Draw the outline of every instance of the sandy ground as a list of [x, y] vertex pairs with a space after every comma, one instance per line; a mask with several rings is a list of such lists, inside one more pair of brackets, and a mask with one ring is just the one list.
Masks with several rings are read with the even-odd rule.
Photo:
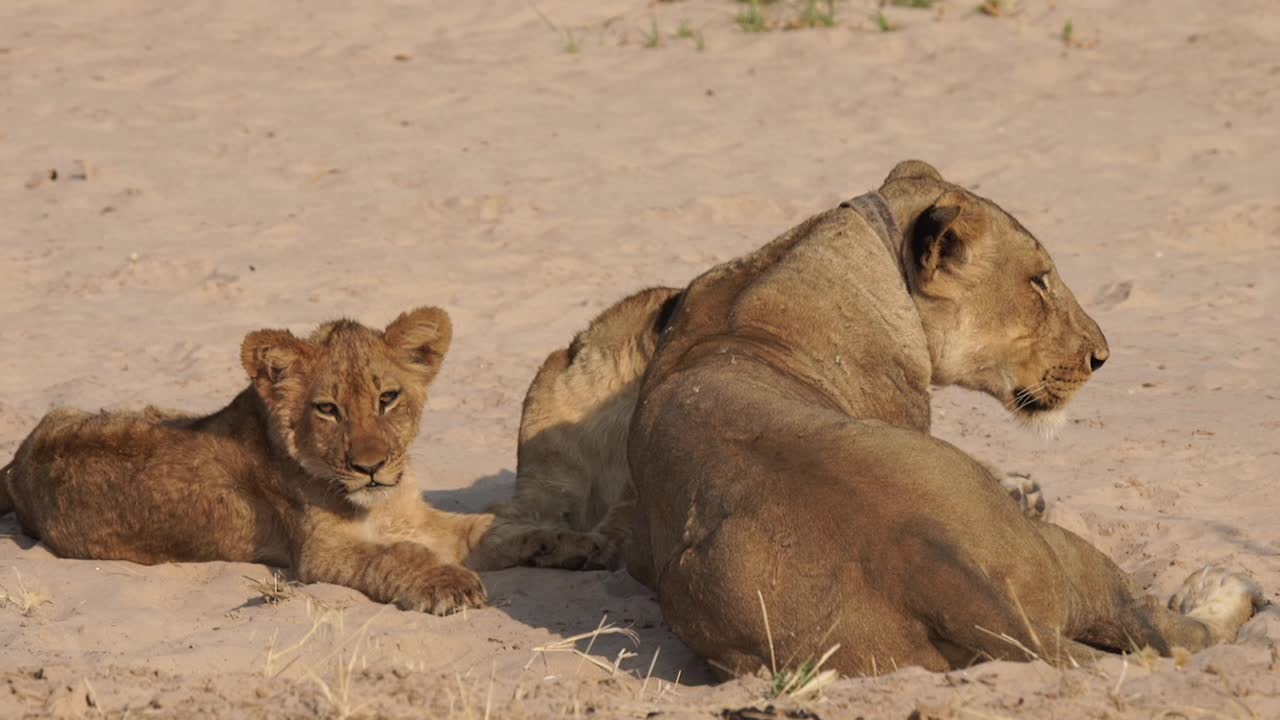
[[[6, 459], [40, 415], [56, 404], [112, 408], [154, 404], [212, 411], [243, 386], [237, 347], [245, 332], [268, 325], [302, 330], [339, 314], [383, 324], [407, 306], [439, 303], [452, 313], [457, 333], [416, 447], [416, 469], [429, 500], [445, 508], [479, 510], [510, 489], [520, 400], [540, 359], [624, 292], [651, 284], [681, 284], [710, 265], [753, 248], [810, 214], [877, 185], [896, 160], [919, 156], [1013, 211], [1053, 250], [1060, 270], [1109, 337], [1114, 357], [1076, 402], [1070, 431], [1051, 443], [1016, 429], [992, 399], [950, 389], [935, 396], [937, 434], [1044, 485], [1057, 520], [1084, 533], [1161, 596], [1202, 562], [1223, 560], [1254, 574], [1274, 599], [1280, 591], [1277, 479], [1280, 228], [1280, 14], [1271, 0], [1024, 0], [1015, 16], [975, 15], [972, 2], [937, 2], [935, 10], [887, 9], [894, 32], [879, 32], [872, 1], [839, 0], [834, 29], [743, 33], [732, 1], [554, 0], [484, 2], [93, 2], [6, 0], [0, 10], [0, 450]], [[515, 570], [486, 574], [493, 607], [443, 619], [384, 608], [343, 587], [313, 586], [268, 605], [244, 580], [269, 576], [264, 566], [220, 563], [164, 566], [61, 560], [19, 533], [11, 517], [0, 521], [0, 586], [49, 596], [31, 615], [0, 607], [0, 716], [265, 717], [341, 714], [398, 717], [719, 717], [723, 710], [756, 706], [768, 718], [763, 679], [712, 685], [704, 666], [664, 628], [652, 597], [624, 574]], [[1117, 657], [1090, 671], [1057, 672], [1042, 664], [985, 664], [946, 676], [889, 667], [881, 678], [839, 681], [803, 710], [824, 717], [1280, 717], [1279, 612], [1267, 610], [1247, 626], [1240, 643], [1196, 655], [1186, 666]], [[605, 616], [639, 637], [600, 636], [586, 660], [536, 649], [596, 628]], [[775, 23], [799, 16], [801, 2], [766, 8]]]

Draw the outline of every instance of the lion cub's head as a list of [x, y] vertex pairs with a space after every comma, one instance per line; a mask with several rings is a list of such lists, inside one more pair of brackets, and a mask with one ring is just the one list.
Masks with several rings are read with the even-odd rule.
[[242, 345], [242, 362], [270, 416], [273, 439], [312, 476], [328, 483], [354, 505], [368, 507], [387, 496], [404, 474], [407, 450], [417, 435], [428, 385], [439, 370], [451, 339], [451, 323], [446, 311], [428, 306], [402, 314], [382, 332], [345, 319], [323, 324], [305, 341], [284, 330], [258, 330], [247, 335]]
[[1015, 219], [992, 202], [944, 180], [934, 168], [919, 161], [907, 161], [896, 166], [879, 192], [897, 209], [907, 209], [903, 265], [928, 338], [935, 384], [954, 384], [986, 392], [1002, 401], [1010, 412], [1046, 432], [1054, 432], [1064, 419], [1062, 410], [1074, 394], [1110, 356], [1107, 343], [1097, 324], [1084, 312], [1057, 271], [1046, 249]]

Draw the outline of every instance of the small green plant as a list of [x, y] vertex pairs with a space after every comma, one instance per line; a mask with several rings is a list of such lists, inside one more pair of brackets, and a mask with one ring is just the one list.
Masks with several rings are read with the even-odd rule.
[[704, 37], [701, 31], [693, 28], [685, 21], [680, 25], [675, 34], [675, 38], [693, 40], [696, 50], [700, 52], [705, 50], [705, 42]]
[[832, 647], [820, 660], [807, 662], [794, 669], [784, 669], [774, 674], [767, 695], [767, 699], [792, 698], [802, 698], [808, 696], [815, 696], [836, 676], [833, 670], [822, 671], [821, 666], [839, 646]]
[[761, 591], [757, 590], [770, 653], [770, 688], [767, 693], [768, 699], [812, 699], [818, 697], [824, 687], [836, 679], [837, 675], [836, 670], [822, 670], [822, 666], [839, 650], [840, 644], [833, 645], [819, 659], [807, 661], [795, 668], [778, 669], [770, 624], [766, 605]]
[[651, 17], [651, 22], [649, 31], [643, 33], [643, 39], [642, 46], [649, 49], [657, 48], [662, 46], [662, 36], [657, 24], [656, 18]]
[[818, 0], [806, 0], [799, 22], [799, 26], [807, 28], [830, 27], [835, 26], [835, 17], [834, 0], [825, 0], [821, 4], [823, 9], [820, 9]]
[[740, 11], [736, 17], [736, 21], [741, 30], [745, 32], [763, 32], [769, 30], [767, 22], [761, 9], [761, 0], [748, 0], [745, 7]]
[[547, 26], [560, 37], [562, 49], [567, 53], [574, 54], [580, 52], [581, 47], [571, 28], [563, 28], [556, 24], [538, 8], [531, 4], [530, 7]]
[[876, 21], [878, 29], [882, 32], [890, 32], [895, 29], [883, 12], [878, 12], [876, 16]]
[[919, 9], [928, 9], [932, 8], [934, 4], [934, 0], [892, 0], [891, 4], [894, 6], [901, 7]]
[[1060, 35], [1064, 47], [1071, 49], [1090, 49], [1095, 48], [1100, 44], [1100, 39], [1096, 36], [1092, 38], [1088, 39], [1083, 38], [1077, 34], [1074, 26], [1072, 20], [1068, 19], [1064, 25]]

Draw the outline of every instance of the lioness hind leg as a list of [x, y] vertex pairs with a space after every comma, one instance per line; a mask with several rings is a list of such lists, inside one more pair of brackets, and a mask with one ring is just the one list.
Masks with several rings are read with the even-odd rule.
[[1207, 566], [1188, 577], [1166, 607], [1156, 598], [1143, 592], [1130, 577], [1101, 552], [1079, 537], [1059, 527], [1045, 523], [1036, 526], [1053, 549], [1072, 585], [1079, 617], [1074, 618], [1075, 638], [1091, 645], [1119, 651], [1133, 651], [1149, 646], [1167, 657], [1175, 646], [1194, 652], [1214, 644], [1234, 640], [1240, 628], [1264, 602], [1261, 590], [1251, 579], [1217, 566]]
[[1191, 574], [1169, 600], [1169, 609], [1203, 624], [1209, 628], [1213, 642], [1228, 642], [1234, 640], [1239, 630], [1266, 602], [1261, 589], [1256, 582], [1244, 575], [1232, 572], [1223, 567], [1210, 564]]

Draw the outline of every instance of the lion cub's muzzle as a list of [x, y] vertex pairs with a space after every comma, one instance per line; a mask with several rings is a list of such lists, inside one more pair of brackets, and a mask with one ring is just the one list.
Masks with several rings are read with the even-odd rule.
[[400, 482], [403, 474], [402, 464], [385, 455], [381, 460], [374, 461], [352, 454], [347, 457], [347, 466], [341, 474], [341, 481], [348, 495], [363, 493], [376, 492], [394, 487]]

